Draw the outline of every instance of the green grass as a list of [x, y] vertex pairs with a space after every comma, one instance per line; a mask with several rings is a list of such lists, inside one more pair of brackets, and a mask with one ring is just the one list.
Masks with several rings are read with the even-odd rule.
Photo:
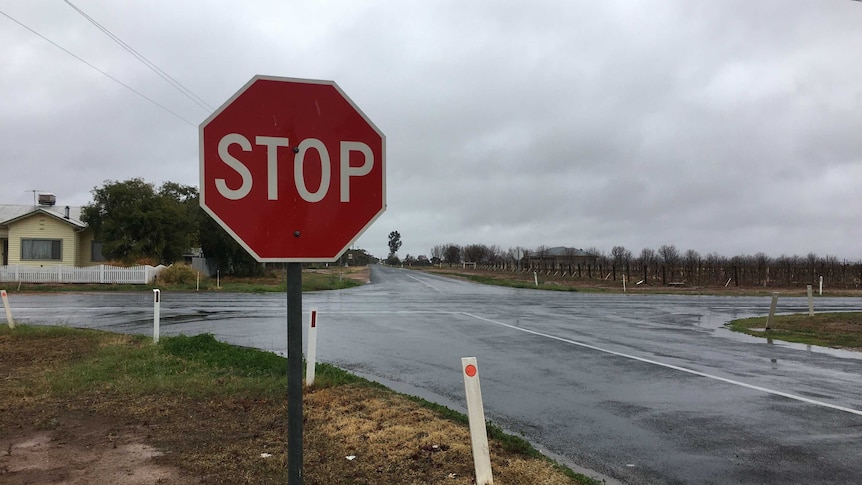
[[[120, 345], [104, 345], [104, 334], [96, 331], [66, 328], [22, 325], [16, 328], [15, 333], [36, 338], [62, 338], [74, 335], [78, 340], [84, 335], [96, 350], [87, 358], [73, 361], [50, 379], [51, 390], [61, 396], [71, 396], [87, 393], [103, 393], [122, 394], [131, 397], [156, 394], [180, 394], [196, 397], [210, 397], [222, 395], [284, 396], [287, 385], [287, 359], [272, 353], [250, 348], [238, 347], [218, 341], [211, 335], [163, 337], [156, 346], [146, 336], [117, 337], [117, 342], [126, 341]], [[316, 367], [315, 387], [324, 388], [348, 385], [356, 385], [387, 389], [383, 385], [360, 377], [325, 363], [318, 363]], [[544, 458], [530, 443], [519, 437], [507, 434], [499, 427], [489, 422], [485, 425], [490, 439], [499, 440], [505, 450], [534, 458]], [[418, 397], [403, 395], [412, 401], [437, 413], [441, 418], [468, 424], [467, 416], [443, 406]], [[559, 469], [570, 477], [583, 483], [600, 483], [555, 463]]]
[[806, 314], [780, 315], [774, 317], [770, 330], [765, 331], [767, 317], [757, 317], [731, 321], [727, 325], [731, 330], [759, 337], [835, 348], [862, 349], [862, 312], [835, 312], [833, 313], [818, 313], [811, 317]]

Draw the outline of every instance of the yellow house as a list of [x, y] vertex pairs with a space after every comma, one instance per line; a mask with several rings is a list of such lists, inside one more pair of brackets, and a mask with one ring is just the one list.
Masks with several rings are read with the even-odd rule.
[[44, 200], [40, 197], [41, 205], [0, 205], [0, 266], [14, 265], [29, 266], [53, 266], [58, 265], [79, 267], [97, 264], [102, 260], [99, 245], [93, 242], [93, 232], [80, 220], [81, 208], [66, 206], [62, 208], [53, 206], [53, 198]]

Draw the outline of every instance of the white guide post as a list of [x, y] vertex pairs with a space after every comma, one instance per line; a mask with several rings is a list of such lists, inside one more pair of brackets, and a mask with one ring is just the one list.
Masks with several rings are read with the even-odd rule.
[[534, 271], [534, 280], [535, 286], [538, 286], [538, 282], [537, 273], [538, 272]]
[[812, 285], [807, 285], [808, 309], [809, 307], [809, 316], [814, 316], [813, 295], [813, 290]]
[[624, 293], [626, 292], [626, 277], [625, 273], [622, 277], [622, 282]]
[[10, 329], [14, 329], [15, 327], [14, 321], [12, 315], [11, 309], [10, 307], [6, 290], [0, 290], [0, 297], [2, 297], [2, 301], [4, 306], [7, 322]]
[[468, 409], [468, 416], [474, 462], [476, 485], [493, 485], [489, 448], [477, 364], [477, 359], [473, 357], [461, 358]]
[[154, 316], [153, 337], [154, 343], [158, 343], [159, 339], [160, 329], [160, 289], [153, 289], [154, 297]]
[[766, 327], [765, 325], [765, 330], [771, 330], [771, 324], [773, 320], [777, 305], [779, 293], [777, 292], [773, 292], [772, 297], [769, 314], [767, 318]]
[[822, 274], [819, 278], [819, 296], [822, 296], [823, 290], [823, 278]]
[[317, 328], [317, 308], [311, 308], [310, 314], [308, 336], [308, 346], [306, 358], [306, 386], [313, 386], [315, 378], [316, 356]]

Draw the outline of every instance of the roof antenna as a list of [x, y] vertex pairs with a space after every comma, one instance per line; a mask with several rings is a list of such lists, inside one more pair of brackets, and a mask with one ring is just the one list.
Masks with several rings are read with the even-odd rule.
[[44, 191], [37, 189], [32, 189], [30, 190], [33, 194], [33, 205], [35, 208], [38, 204], [37, 203], [37, 194]]

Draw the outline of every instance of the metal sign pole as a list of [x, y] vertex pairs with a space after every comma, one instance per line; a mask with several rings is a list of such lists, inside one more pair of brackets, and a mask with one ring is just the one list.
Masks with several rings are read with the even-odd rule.
[[303, 423], [302, 400], [303, 396], [302, 381], [302, 282], [301, 263], [287, 263], [287, 342], [288, 364], [288, 485], [302, 485], [303, 453]]

